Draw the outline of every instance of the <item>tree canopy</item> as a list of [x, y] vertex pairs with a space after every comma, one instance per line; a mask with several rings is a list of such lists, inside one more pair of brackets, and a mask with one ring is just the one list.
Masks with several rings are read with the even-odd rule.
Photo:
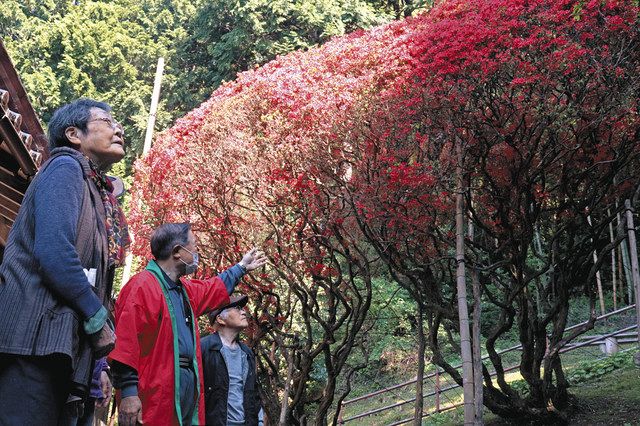
[[[440, 330], [458, 331], [455, 288], [454, 219], [455, 169], [461, 167], [470, 219], [477, 233], [467, 244], [472, 267], [479, 271], [485, 302], [499, 311], [497, 323], [484, 332], [490, 359], [485, 366], [485, 405], [503, 416], [548, 418], [568, 407], [569, 399], [558, 350], [583, 329], [564, 335], [570, 300], [580, 294], [595, 300], [595, 272], [620, 237], [610, 243], [605, 232], [623, 198], [632, 197], [638, 185], [640, 63], [637, 1], [528, 1], [494, 0], [479, 3], [457, 0], [440, 3], [429, 13], [334, 39], [320, 47], [284, 55], [221, 86], [211, 97], [161, 136], [151, 154], [136, 165], [136, 197], [144, 203], [132, 215], [135, 232], [146, 236], [159, 221], [188, 220], [196, 225], [207, 265], [215, 270], [231, 262], [230, 253], [258, 244], [267, 250], [273, 266], [247, 285], [255, 300], [261, 371], [271, 378], [267, 409], [269, 416], [296, 424], [309, 414], [309, 404], [315, 404], [316, 422], [321, 424], [349, 390], [348, 378], [358, 366], [347, 363], [371, 300], [371, 280], [385, 269], [425, 308], [432, 359], [461, 383], [460, 374], [443, 358]], [[524, 394], [507, 383], [495, 343], [512, 330], [524, 346], [520, 369], [528, 389]], [[305, 387], [318, 364], [327, 372], [320, 392]], [[497, 385], [488, 378], [489, 368], [498, 371]], [[538, 234], [541, 250], [534, 250], [534, 236]]]

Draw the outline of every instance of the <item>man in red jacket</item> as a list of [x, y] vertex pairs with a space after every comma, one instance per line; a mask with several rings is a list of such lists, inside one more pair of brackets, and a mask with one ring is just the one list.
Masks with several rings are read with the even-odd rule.
[[119, 425], [126, 426], [142, 423], [153, 425], [192, 425], [204, 423], [204, 409], [200, 345], [197, 318], [221, 305], [229, 303], [229, 296], [240, 279], [244, 274], [264, 265], [266, 261], [264, 254], [254, 249], [246, 253], [239, 263], [218, 276], [205, 280], [189, 280], [182, 277], [197, 271], [198, 256], [195, 238], [188, 224], [163, 224], [153, 234], [151, 240], [151, 250], [155, 260], [150, 261], [145, 270], [132, 277], [122, 290], [116, 303], [115, 313], [116, 325], [116, 347], [110, 355], [115, 387], [120, 390]]

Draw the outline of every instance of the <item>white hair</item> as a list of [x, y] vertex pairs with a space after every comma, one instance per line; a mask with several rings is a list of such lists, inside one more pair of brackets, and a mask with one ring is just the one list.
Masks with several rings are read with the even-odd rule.
[[227, 308], [223, 310], [217, 315], [222, 319], [225, 320], [229, 319], [228, 318], [230, 309], [235, 309], [233, 308]]

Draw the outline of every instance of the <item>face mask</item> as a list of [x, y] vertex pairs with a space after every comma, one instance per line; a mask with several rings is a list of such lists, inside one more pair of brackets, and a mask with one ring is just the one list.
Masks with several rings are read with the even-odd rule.
[[185, 275], [189, 275], [195, 273], [198, 267], [199, 257], [198, 253], [194, 253], [187, 249], [182, 246], [180, 246], [191, 254], [192, 254], [193, 259], [191, 263], [188, 263], [184, 262], [181, 258], [180, 260], [185, 266]]

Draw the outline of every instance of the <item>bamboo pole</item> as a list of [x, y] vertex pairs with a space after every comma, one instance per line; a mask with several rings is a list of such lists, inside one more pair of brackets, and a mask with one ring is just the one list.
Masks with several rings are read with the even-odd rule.
[[624, 282], [623, 275], [622, 254], [622, 249], [620, 245], [617, 248], [618, 255], [617, 260], [618, 275], [619, 279], [620, 298], [624, 305], [625, 298], [624, 295]]
[[[599, 300], [601, 312], [601, 315], [604, 315], [606, 311], [605, 306], [601, 277], [599, 269], [596, 273], [596, 280]], [[593, 250], [593, 260], [594, 264], [597, 264], [598, 258], [596, 250]], [[590, 227], [592, 227], [591, 217], [587, 215], [587, 220]], [[592, 241], [593, 243], [593, 238]]]
[[473, 321], [473, 343], [472, 347], [474, 383], [474, 425], [483, 425], [483, 385], [481, 345], [481, 301], [482, 289], [480, 285], [478, 269], [474, 268], [472, 271], [472, 281], [474, 302]]
[[160, 57], [158, 60], [151, 103], [143, 150], [143, 156], [147, 154], [151, 147], [159, 101], [164, 65], [164, 58]]
[[[474, 302], [473, 309], [472, 336], [472, 353], [474, 381], [474, 425], [483, 425], [483, 395], [482, 356], [481, 352], [482, 348], [481, 343], [481, 314], [482, 308], [481, 304], [482, 290], [479, 278], [479, 271], [475, 265], [471, 268], [472, 288]], [[471, 217], [469, 217], [468, 228], [469, 241], [474, 241], [474, 226]]]
[[626, 199], [625, 202], [625, 210], [627, 225], [627, 230], [629, 238], [630, 257], [632, 269], [632, 277], [635, 290], [635, 296], [638, 338], [638, 345], [640, 348], [640, 275], [639, 270], [636, 237], [633, 217], [633, 213], [630, 200]]
[[416, 396], [414, 404], [414, 425], [418, 426], [422, 425], [422, 420], [424, 408], [423, 388], [424, 384], [425, 357], [426, 339], [424, 329], [424, 316], [423, 307], [421, 301], [417, 301], [418, 312], [417, 319], [418, 346], [418, 360], [415, 392]]
[[[621, 251], [621, 256], [623, 269], [625, 280], [627, 287], [627, 293], [628, 303], [631, 304], [634, 299], [633, 298], [632, 282], [630, 262], [629, 257], [629, 252], [628, 245], [625, 238], [625, 241], [620, 245]], [[622, 218], [620, 213], [617, 213], [617, 217], [618, 225], [621, 226], [622, 222]], [[619, 277], [622, 279], [622, 276]]]
[[[616, 247], [611, 248], [611, 266], [612, 274], [613, 306], [613, 311], [617, 310], [617, 292], [616, 261]], [[609, 221], [609, 230], [610, 242], [614, 243], [613, 221]], [[610, 216], [610, 209], [607, 210], [608, 216]]]
[[460, 333], [460, 339], [462, 366], [464, 404], [464, 425], [474, 425], [474, 401], [473, 366], [472, 357], [466, 285], [464, 245], [464, 184], [462, 162], [463, 158], [462, 153], [461, 141], [458, 141], [457, 146], [456, 184], [457, 188], [456, 203], [456, 253], [457, 269], [456, 273], [458, 309]]
[[435, 381], [435, 407], [436, 413], [440, 413], [440, 394], [441, 388], [440, 379], [439, 368], [440, 367], [436, 366]]

